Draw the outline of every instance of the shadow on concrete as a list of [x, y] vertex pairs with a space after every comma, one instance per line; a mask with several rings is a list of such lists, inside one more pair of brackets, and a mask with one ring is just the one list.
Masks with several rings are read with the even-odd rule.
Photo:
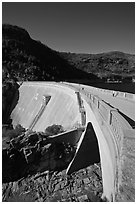
[[[16, 181], [24, 177], [25, 179], [28, 175], [32, 176], [38, 173], [43, 173], [44, 171], [48, 171], [51, 173], [57, 171], [61, 171], [66, 169], [74, 157], [76, 150], [76, 146], [79, 140], [84, 129], [82, 128], [71, 130], [67, 132], [60, 133], [57, 135], [47, 137], [47, 138], [41, 135], [36, 133], [28, 135], [26, 139], [24, 134], [14, 139], [14, 143], [12, 139], [12, 144], [13, 145], [9, 144], [9, 140], [4, 140], [5, 143], [8, 142], [8, 145], [5, 144], [2, 153], [2, 182], [4, 183]], [[23, 149], [27, 149], [24, 152]]]
[[135, 121], [130, 118], [126, 115], [118, 110], [119, 114], [121, 114], [123, 118], [124, 117], [126, 119], [133, 129], [135, 129]]
[[67, 171], [67, 174], [70, 174], [83, 168], [85, 168], [89, 166], [89, 165], [93, 165], [95, 163], [99, 163], [100, 161], [100, 157], [98, 143], [96, 135], [93, 127], [90, 121], [87, 126], [87, 128], [82, 141], [81, 142], [80, 146], [78, 147], [78, 151], [77, 151], [74, 159], [70, 165]]
[[[124, 120], [128, 120], [127, 121], [131, 126], [134, 130], [135, 128], [135, 121], [133, 120], [129, 117], [117, 109], [119, 114], [124, 118], [126, 119]], [[110, 104], [105, 101], [104, 102], [112, 108], [116, 108], [114, 107]]]
[[76, 83], [85, 85], [92, 86], [96, 88], [99, 88], [104, 89], [117, 91], [130, 93], [135, 94], [135, 83], [130, 82], [124, 83], [125, 82], [121, 83], [108, 83], [104, 82], [101, 80], [99, 78], [93, 81], [93, 80], [86, 79], [86, 81], [83, 77], [83, 79], [78, 79], [66, 80], [71, 83]]

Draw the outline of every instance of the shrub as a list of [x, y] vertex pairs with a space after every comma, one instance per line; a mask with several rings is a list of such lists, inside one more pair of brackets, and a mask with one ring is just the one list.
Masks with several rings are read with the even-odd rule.
[[25, 128], [24, 128], [19, 124], [14, 128], [16, 129], [7, 128], [3, 128], [2, 131], [2, 137], [6, 137], [10, 139], [14, 138], [20, 135], [24, 132], [25, 132]]
[[54, 125], [47, 127], [45, 130], [46, 135], [49, 136], [55, 135], [60, 133], [64, 132], [64, 130], [62, 126], [60, 125], [58, 125], [54, 124]]

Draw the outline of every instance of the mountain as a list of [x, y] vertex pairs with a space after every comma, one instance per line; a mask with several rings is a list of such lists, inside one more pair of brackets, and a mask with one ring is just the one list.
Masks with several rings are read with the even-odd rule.
[[76, 68], [80, 70], [86, 71], [88, 73], [93, 73], [100, 78], [105, 80], [106, 81], [110, 79], [111, 80], [116, 80], [121, 81], [119, 80], [125, 81], [123, 80], [129, 79], [129, 81], [132, 81], [135, 77], [135, 55], [123, 53], [121, 52], [115, 51], [113, 52], [104, 53], [98, 54], [80, 54], [72, 53], [60, 52], [60, 56], [64, 58], [70, 64]]
[[8, 78], [14, 79], [18, 81], [31, 80], [35, 81], [36, 80], [43, 81], [52, 80], [57, 81], [79, 79], [88, 79], [92, 81], [98, 80], [96, 76], [88, 73], [83, 70], [76, 69], [73, 65], [69, 64], [67, 60], [61, 57], [59, 53], [51, 49], [47, 46], [38, 41], [31, 39], [28, 33], [25, 29], [16, 26], [5, 24], [3, 24], [2, 29], [2, 53], [3, 77], [3, 81]]

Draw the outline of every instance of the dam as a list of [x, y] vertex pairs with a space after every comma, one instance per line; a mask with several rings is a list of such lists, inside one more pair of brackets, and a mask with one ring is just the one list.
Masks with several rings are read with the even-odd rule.
[[32, 130], [42, 132], [49, 126], [55, 124], [63, 126], [66, 132], [52, 137], [53, 140], [58, 141], [70, 141], [71, 144], [77, 144], [77, 148], [74, 156], [67, 167], [66, 173], [70, 174], [89, 165], [93, 162], [100, 160], [101, 164], [103, 187], [103, 193], [102, 197], [106, 197], [110, 201], [134, 201], [135, 178], [134, 177], [135, 174], [131, 172], [130, 166], [132, 166], [132, 172], [135, 172], [135, 127], [134, 123], [135, 119], [135, 95], [127, 93], [106, 90], [79, 84], [60, 82], [24, 82], [19, 89], [19, 98], [17, 103], [11, 114], [12, 123], [14, 127], [20, 123], [27, 131]]

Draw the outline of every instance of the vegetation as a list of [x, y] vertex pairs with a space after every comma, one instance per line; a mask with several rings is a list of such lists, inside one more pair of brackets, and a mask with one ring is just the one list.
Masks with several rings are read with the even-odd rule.
[[80, 54], [60, 52], [60, 56], [67, 60], [69, 64], [73, 65], [76, 68], [87, 72], [88, 73], [93, 73], [104, 81], [110, 82], [109, 81], [127, 82], [131, 82], [134, 81], [135, 77], [135, 56], [130, 54], [126, 54], [121, 52], [115, 51], [116, 52], [111, 52], [99, 54]]
[[67, 142], [56, 141], [52, 138], [49, 138], [49, 136], [57, 134], [64, 131], [62, 125], [53, 125], [46, 128], [46, 133], [36, 132], [32, 132], [27, 135], [25, 133], [26, 130], [20, 125], [17, 125], [14, 130], [11, 126], [10, 130], [8, 127], [3, 128], [3, 146], [2, 157], [3, 169], [2, 173], [3, 183], [5, 183], [18, 180], [29, 175], [34, 174], [45, 171], [45, 170], [54, 171], [60, 170], [66, 168], [73, 157], [75, 152], [75, 146]]
[[20, 135], [26, 131], [25, 128], [23, 128], [19, 123], [15, 128], [11, 127], [5, 128], [7, 127], [3, 127], [2, 132], [2, 136], [3, 138], [7, 137], [9, 140], [14, 138]]
[[50, 126], [45, 129], [45, 134], [48, 136], [50, 136], [58, 134], [64, 132], [64, 130], [62, 126], [61, 125], [57, 125], [55, 124], [51, 126]]

